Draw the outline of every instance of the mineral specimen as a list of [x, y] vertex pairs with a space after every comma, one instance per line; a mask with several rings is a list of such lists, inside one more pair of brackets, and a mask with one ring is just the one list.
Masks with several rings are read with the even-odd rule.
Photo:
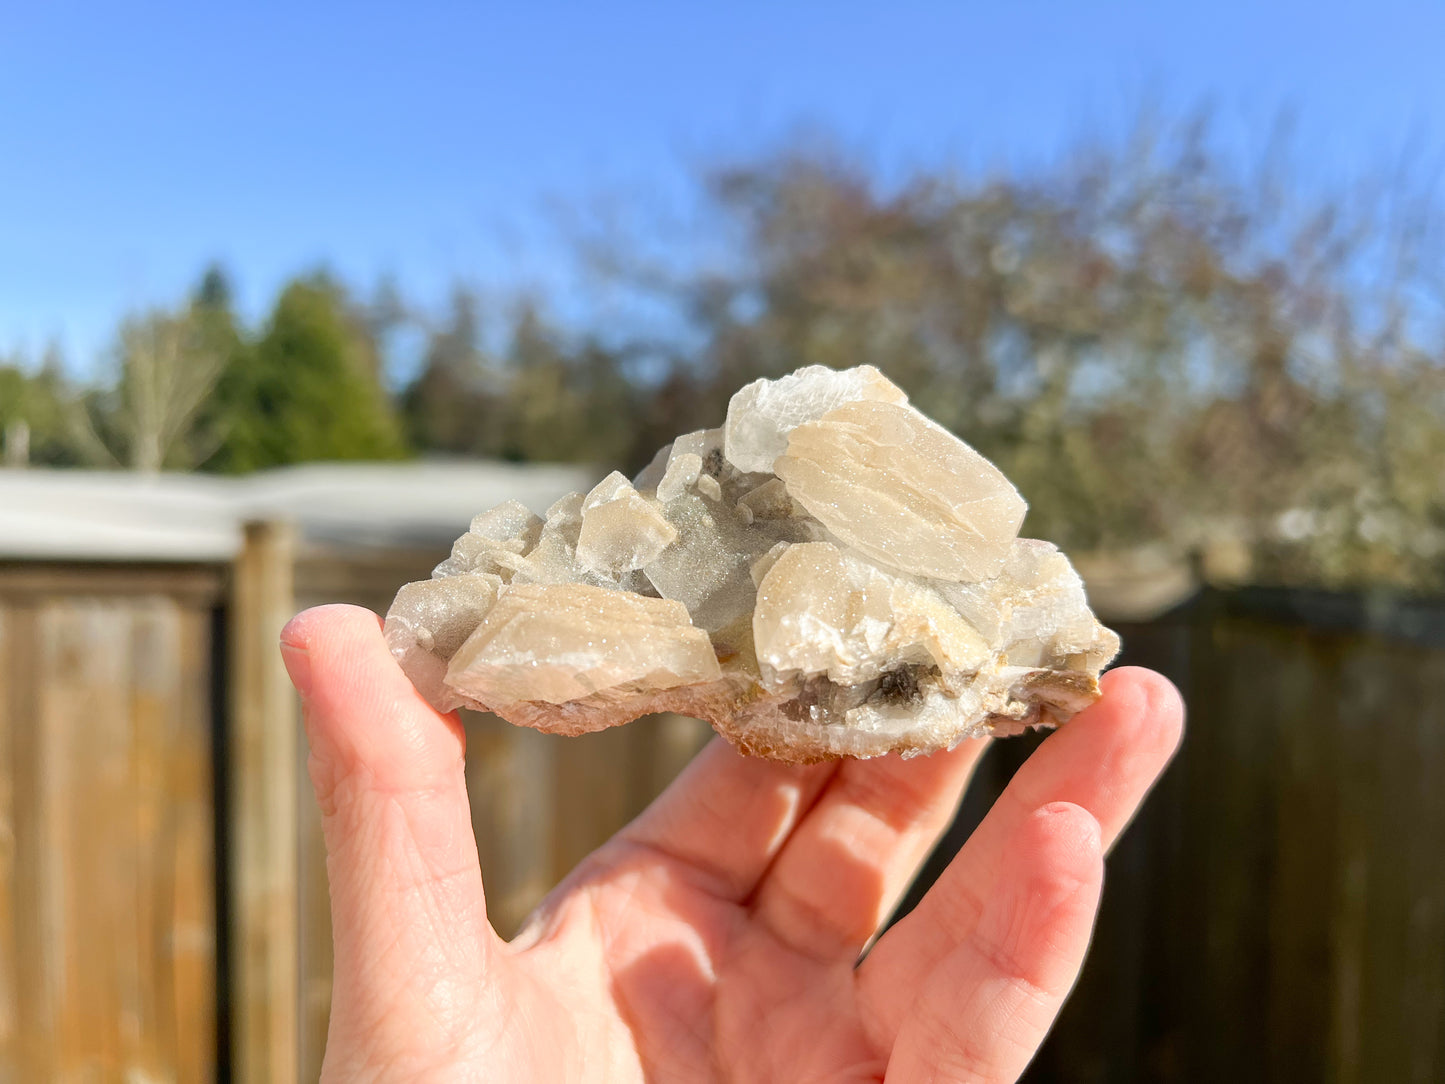
[[934, 752], [969, 737], [1062, 723], [1098, 697], [1097, 674], [1116, 653], [1119, 639], [1090, 613], [1081, 580], [1052, 544], [1017, 537], [1027, 505], [997, 467], [910, 406], [904, 393], [869, 365], [842, 372], [812, 366], [775, 381], [757, 380], [732, 397], [724, 427], [680, 436], [631, 482], [614, 472], [589, 492], [561, 499], [541, 518], [514, 501], [479, 515], [429, 580], [404, 586], [387, 615], [385, 633], [391, 649], [420, 692], [440, 711], [468, 705], [547, 732], [576, 734], [624, 723], [642, 714], [667, 710], [704, 718], [744, 752], [790, 761]]

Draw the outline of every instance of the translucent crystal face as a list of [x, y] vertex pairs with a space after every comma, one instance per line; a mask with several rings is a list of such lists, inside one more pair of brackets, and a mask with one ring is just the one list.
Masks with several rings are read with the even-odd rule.
[[798, 426], [822, 416], [838, 406], [855, 401], [876, 401], [903, 405], [907, 400], [905, 394], [872, 366], [862, 366], [841, 372], [811, 365], [776, 381], [760, 380], [747, 385], [732, 397], [723, 431], [726, 459], [742, 472], [772, 472], [775, 460], [786, 451], [790, 433]]
[[451, 660], [446, 673], [446, 684], [463, 694], [471, 692], [495, 705], [528, 700], [559, 704], [623, 686], [641, 692], [716, 680], [721, 673], [706, 632], [692, 625], [685, 607], [676, 602], [577, 584], [520, 585], [503, 593]]
[[497, 712], [515, 722], [570, 734], [613, 725], [654, 710], [699, 714], [745, 751], [791, 760], [934, 751], [973, 735], [1062, 722], [1097, 696], [1097, 675], [1119, 643], [1090, 613], [1078, 575], [1053, 545], [1016, 537], [1027, 506], [998, 468], [909, 405], [903, 393], [871, 366], [840, 372], [812, 366], [776, 381], [756, 381], [734, 395], [723, 428], [680, 435], [632, 483], [615, 471], [589, 492], [560, 500], [540, 518], [513, 501], [480, 515], [427, 582], [405, 586], [387, 616], [386, 633], [393, 651], [422, 694], [442, 711], [463, 705]]
[[577, 560], [590, 571], [615, 575], [639, 569], [652, 562], [678, 537], [677, 530], [654, 505], [643, 499], [623, 475], [615, 471], [595, 487], [584, 500], [576, 550]]
[[774, 560], [760, 582], [753, 622], [755, 649], [765, 684], [783, 684], [791, 678], [825, 674], [834, 684], [855, 685], [881, 678], [885, 671], [906, 666], [936, 667], [943, 674], [977, 669], [989, 656], [986, 640], [932, 589], [913, 580], [895, 577], [825, 541], [791, 546]]
[[844, 543], [873, 559], [908, 573], [967, 583], [992, 577], [999, 572], [1026, 513], [1026, 504], [1002, 472], [968, 446], [906, 405], [861, 401], [841, 406], [791, 431], [785, 454], [776, 460], [775, 469], [788, 493]]

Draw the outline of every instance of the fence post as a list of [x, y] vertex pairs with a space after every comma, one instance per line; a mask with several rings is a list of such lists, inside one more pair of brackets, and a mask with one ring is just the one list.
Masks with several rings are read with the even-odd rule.
[[230, 752], [232, 1062], [238, 1084], [295, 1084], [298, 1071], [298, 747], [296, 702], [278, 652], [278, 633], [294, 611], [294, 531], [286, 523], [260, 522], [245, 525], [243, 547], [234, 565], [231, 614], [231, 719]]

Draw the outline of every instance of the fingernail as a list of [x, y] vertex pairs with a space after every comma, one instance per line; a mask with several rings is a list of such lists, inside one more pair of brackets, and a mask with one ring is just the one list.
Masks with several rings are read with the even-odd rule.
[[280, 645], [281, 655], [291, 681], [303, 702], [309, 698], [311, 684], [312, 671], [309, 653], [305, 648], [283, 641]]

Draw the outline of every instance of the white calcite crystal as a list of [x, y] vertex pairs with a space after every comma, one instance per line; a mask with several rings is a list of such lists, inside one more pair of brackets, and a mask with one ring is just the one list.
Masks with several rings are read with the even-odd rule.
[[655, 561], [678, 537], [677, 529], [663, 515], [658, 507], [644, 499], [620, 473], [613, 472], [593, 489], [582, 502], [582, 519], [576, 544], [576, 557], [581, 564], [591, 571], [614, 576], [641, 568]]
[[730, 402], [724, 427], [724, 452], [729, 462], [739, 470], [753, 472], [772, 472], [776, 459], [787, 451], [792, 431], [803, 424], [820, 418], [835, 408], [852, 402], [872, 401], [905, 406], [908, 397], [871, 365], [839, 372], [820, 366], [809, 366], [775, 381], [758, 380], [740, 390]]
[[1054, 545], [1017, 536], [1027, 505], [997, 467], [909, 405], [905, 395], [872, 366], [838, 372], [813, 365], [776, 381], [758, 380], [733, 396], [723, 428], [686, 434], [661, 451], [633, 482], [614, 472], [587, 493], [562, 498], [541, 518], [514, 501], [478, 516], [430, 580], [404, 586], [386, 618], [387, 642], [418, 689], [439, 711], [471, 706], [541, 730], [572, 735], [609, 727], [651, 712], [672, 711], [704, 718], [744, 752], [790, 761], [934, 752], [968, 738], [1062, 723], [1098, 697], [1098, 673], [1117, 653], [1119, 639], [1092, 616], [1078, 575]]

